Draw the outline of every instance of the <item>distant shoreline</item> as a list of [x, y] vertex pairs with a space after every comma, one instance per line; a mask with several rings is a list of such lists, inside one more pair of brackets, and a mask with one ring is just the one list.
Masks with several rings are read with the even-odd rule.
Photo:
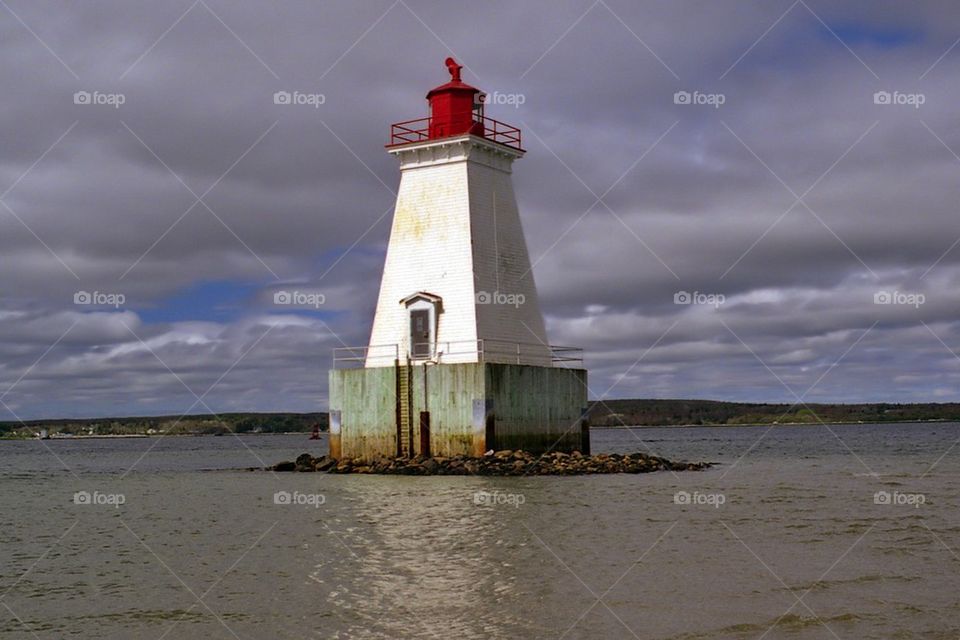
[[746, 403], [703, 400], [665, 399], [629, 400], [597, 400], [589, 406], [588, 418], [592, 426], [601, 427], [645, 426], [747, 426], [841, 424], [865, 424], [943, 422], [960, 421], [960, 403], [913, 403], [909, 404], [887, 403], [832, 404], [799, 402], [790, 404], [782, 403]]
[[52, 439], [66, 437], [135, 437], [173, 435], [197, 436], [195, 435], [282, 433], [310, 433], [316, 428], [326, 430], [329, 416], [325, 413], [252, 413], [225, 412], [221, 414], [205, 414], [84, 418], [42, 419], [12, 422], [0, 422], [0, 438], [9, 439], [40, 438], [47, 435]]
[[[184, 438], [207, 437], [220, 437], [226, 435], [249, 436], [271, 436], [275, 435], [284, 436], [300, 436], [309, 439], [310, 431], [291, 431], [289, 432], [271, 432], [209, 433], [160, 433], [148, 434], [144, 433], [126, 434], [98, 434], [56, 435], [46, 438], [39, 438], [32, 436], [16, 436], [4, 435], [0, 436], [0, 441], [36, 440], [47, 441], [93, 440], [104, 439], [136, 439], [170, 437]], [[321, 431], [323, 435], [328, 431]]]
[[[675, 429], [706, 428], [722, 428], [726, 429], [768, 427], [809, 427], [863, 425], [878, 426], [900, 424], [960, 424], [960, 420], [944, 419], [924, 420], [855, 421], [796, 422], [717, 424], [631, 425], [590, 425], [591, 430]], [[255, 432], [185, 433], [181, 432], [167, 433], [97, 434], [55, 435], [48, 438], [38, 438], [34, 436], [12, 435], [0, 435], [0, 441], [15, 441], [32, 440], [55, 441], [115, 439], [135, 439], [175, 437], [179, 438], [212, 437], [220, 437], [226, 435], [249, 436], [267, 436], [272, 435], [309, 437], [309, 431], [288, 431], [284, 432]], [[322, 430], [320, 434], [327, 434], [328, 430]]]
[[[612, 399], [589, 401], [586, 416], [592, 428], [669, 428], [845, 425], [849, 424], [934, 423], [960, 422], [960, 403], [860, 403], [856, 404], [796, 403], [755, 403], [675, 399]], [[330, 418], [326, 412], [300, 413], [227, 412], [214, 414], [45, 419], [0, 422], [0, 439], [32, 439], [44, 434], [77, 437], [115, 437], [184, 436], [238, 434], [310, 433], [315, 429], [326, 433]]]
[[676, 428], [680, 429], [691, 428], [728, 428], [751, 427], [796, 427], [807, 426], [811, 427], [855, 425], [874, 425], [879, 426], [891, 424], [959, 424], [960, 420], [945, 419], [911, 420], [861, 421], [834, 421], [814, 422], [768, 422], [725, 424], [721, 423], [705, 424], [698, 424], [694, 423], [686, 424], [658, 425], [591, 425], [590, 429], [604, 430]]

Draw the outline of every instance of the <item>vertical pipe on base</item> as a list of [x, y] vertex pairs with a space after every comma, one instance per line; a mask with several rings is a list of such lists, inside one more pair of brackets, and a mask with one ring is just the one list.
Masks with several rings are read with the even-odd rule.
[[420, 411], [420, 447], [419, 454], [425, 457], [431, 457], [430, 442], [430, 415], [429, 411]]
[[582, 454], [587, 456], [591, 455], [590, 440], [590, 431], [588, 413], [588, 409], [584, 408], [582, 411], [580, 423], [581, 427], [580, 440], [580, 450]]

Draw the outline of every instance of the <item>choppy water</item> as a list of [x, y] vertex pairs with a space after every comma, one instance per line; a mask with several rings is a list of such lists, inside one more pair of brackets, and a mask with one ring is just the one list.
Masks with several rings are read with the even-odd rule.
[[[230, 470], [290, 459], [300, 452], [322, 453], [326, 445], [299, 435], [108, 440], [0, 442], [0, 639], [27, 638], [680, 638], [960, 638], [960, 445], [960, 424], [835, 426], [815, 427], [594, 430], [595, 451], [649, 450], [673, 459], [704, 459], [722, 463], [708, 472], [551, 478], [395, 477], [276, 474]], [[74, 504], [74, 493], [85, 491], [106, 504]], [[275, 504], [275, 492], [287, 492], [295, 504]]]

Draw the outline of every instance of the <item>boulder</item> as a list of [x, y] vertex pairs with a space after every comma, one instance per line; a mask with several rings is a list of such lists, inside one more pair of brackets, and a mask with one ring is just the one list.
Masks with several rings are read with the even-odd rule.
[[308, 466], [312, 468], [315, 464], [314, 459], [309, 453], [303, 453], [296, 458], [295, 464], [299, 466]]
[[338, 462], [336, 459], [325, 456], [323, 458], [317, 459], [315, 463], [315, 467], [316, 471], [322, 472], [327, 471], [336, 466]]

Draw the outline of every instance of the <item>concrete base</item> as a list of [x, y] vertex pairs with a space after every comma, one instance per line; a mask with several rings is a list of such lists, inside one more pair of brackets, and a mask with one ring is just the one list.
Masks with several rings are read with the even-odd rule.
[[432, 455], [437, 456], [468, 455], [478, 456], [491, 449], [522, 449], [536, 454], [546, 450], [589, 452], [589, 438], [584, 419], [587, 402], [587, 370], [491, 363], [431, 364], [423, 365], [330, 370], [330, 455], [334, 457], [359, 457]]

